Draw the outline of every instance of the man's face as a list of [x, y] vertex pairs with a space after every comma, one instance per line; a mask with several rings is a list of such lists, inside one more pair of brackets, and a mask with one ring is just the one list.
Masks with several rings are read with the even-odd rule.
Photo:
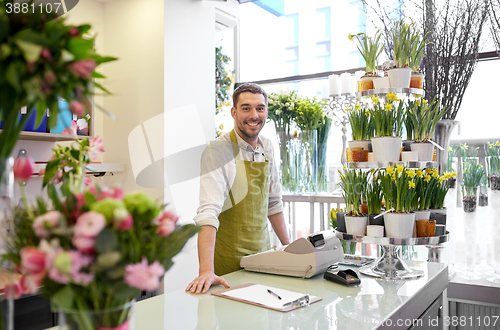
[[255, 140], [263, 127], [268, 115], [268, 109], [266, 106], [264, 95], [260, 94], [256, 94], [249, 92], [244, 92], [239, 95], [238, 102], [231, 110], [231, 114], [235, 121], [235, 128], [242, 138], [251, 140]]

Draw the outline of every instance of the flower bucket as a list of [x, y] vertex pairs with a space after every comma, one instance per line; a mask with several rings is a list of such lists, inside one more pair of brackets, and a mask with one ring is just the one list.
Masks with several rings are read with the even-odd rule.
[[388, 71], [388, 75], [390, 83], [391, 88], [408, 88], [410, 87], [410, 83], [412, 70], [411, 68], [393, 68]]
[[135, 319], [134, 315], [135, 307], [135, 299], [125, 304], [120, 306], [119, 306], [101, 310], [78, 310], [59, 309], [59, 329], [76, 330], [90, 329], [103, 330], [135, 330]]
[[423, 89], [423, 82], [424, 74], [420, 73], [412, 73], [410, 80], [410, 88]]
[[388, 77], [381, 77], [373, 80], [374, 88], [377, 89], [390, 88], [390, 82]]
[[431, 219], [430, 216], [430, 210], [421, 210], [423, 211], [417, 210], [412, 211], [415, 213], [415, 224], [413, 232], [413, 237], [417, 237], [417, 220], [427, 220]]
[[434, 145], [429, 142], [422, 142], [418, 143], [416, 142], [411, 144], [411, 150], [413, 151], [417, 151], [418, 153], [418, 160], [421, 161], [432, 161], [433, 157], [434, 149]]
[[415, 214], [411, 212], [409, 213], [390, 213], [384, 214], [384, 218], [386, 234], [387, 237], [398, 238], [411, 238], [413, 234], [413, 231], [415, 223]]
[[357, 216], [359, 217], [345, 215], [345, 220], [346, 230], [348, 234], [359, 236], [365, 236], [368, 219], [368, 216]]
[[402, 142], [402, 137], [375, 137], [371, 139], [374, 156], [374, 160], [377, 162], [386, 162], [384, 161], [394, 162], [399, 161], [400, 157], [401, 148]]
[[348, 141], [349, 148], [363, 148], [363, 150], [369, 150], [369, 146], [370, 142], [369, 140], [354, 140], [352, 141]]

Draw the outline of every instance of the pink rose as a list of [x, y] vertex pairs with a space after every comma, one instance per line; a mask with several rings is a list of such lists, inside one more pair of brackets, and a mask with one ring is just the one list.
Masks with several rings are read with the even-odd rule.
[[14, 284], [9, 284], [5, 285], [4, 290], [5, 297], [6, 299], [10, 299], [11, 295], [14, 299], [16, 299], [20, 298], [23, 292], [23, 289], [20, 283], [21, 282], [18, 282]]
[[33, 294], [37, 292], [38, 290], [42, 285], [43, 280], [46, 274], [45, 272], [42, 272], [38, 274], [27, 274], [22, 277], [20, 281], [23, 291], [23, 293], [28, 294]]
[[142, 262], [135, 264], [130, 264], [125, 266], [125, 270], [124, 279], [125, 283], [131, 287], [137, 288], [141, 290], [152, 291], [158, 289], [160, 285], [160, 277], [164, 275], [165, 271], [163, 266], [156, 260], [152, 264], [148, 266], [148, 262], [146, 258], [142, 257]]
[[80, 252], [88, 254], [92, 254], [96, 252], [95, 247], [95, 238], [93, 237], [79, 236], [74, 236], [72, 240], [72, 243]]
[[106, 224], [106, 220], [105, 216], [100, 213], [94, 211], [90, 211], [84, 213], [79, 216], [76, 222], [75, 229], [75, 236], [79, 236], [96, 237], [104, 228]]
[[50, 234], [49, 230], [53, 228], [58, 224], [61, 217], [61, 213], [57, 211], [48, 211], [48, 212], [35, 218], [33, 225], [32, 225], [36, 235], [39, 237], [48, 237]]
[[31, 157], [27, 156], [25, 157], [21, 156], [21, 157], [16, 158], [14, 163], [13, 170], [15, 179], [19, 182], [25, 182], [29, 180], [35, 171], [35, 163]]
[[115, 223], [114, 224], [117, 230], [122, 231], [126, 231], [132, 228], [133, 226], [133, 219], [131, 215], [129, 213], [124, 219], [120, 220], [119, 221], [115, 219]]
[[160, 214], [158, 218], [156, 220], [157, 223], [160, 224], [168, 222], [173, 222], [175, 226], [178, 220], [178, 216], [172, 211], [165, 211], [164, 213]]
[[45, 253], [41, 251], [37, 248], [32, 246], [29, 246], [22, 248], [20, 252], [21, 262], [23, 269], [32, 274], [37, 274], [45, 270], [45, 257], [46, 257]]
[[167, 222], [160, 224], [157, 229], [157, 233], [161, 236], [163, 236], [165, 237], [169, 235], [174, 231], [176, 226], [175, 223], [171, 222]]
[[69, 70], [75, 75], [81, 78], [86, 79], [90, 78], [91, 73], [93, 72], [96, 66], [95, 61], [91, 59], [84, 59], [86, 60], [82, 60], [69, 64]]
[[176, 224], [178, 220], [178, 216], [172, 211], [165, 211], [165, 212], [161, 214], [158, 218], [154, 220], [154, 224], [158, 225], [157, 232], [160, 236], [167, 236], [169, 235], [175, 230]]
[[[85, 108], [83, 104], [75, 100], [72, 100], [70, 103], [69, 108], [71, 112], [79, 117], [83, 117], [85, 114]], [[76, 126], [76, 121], [75, 124]]]

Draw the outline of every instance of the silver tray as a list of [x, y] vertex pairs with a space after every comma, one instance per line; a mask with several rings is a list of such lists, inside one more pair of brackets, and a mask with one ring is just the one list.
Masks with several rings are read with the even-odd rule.
[[403, 165], [407, 168], [423, 169], [426, 168], [438, 168], [438, 162], [414, 161], [401, 161], [397, 162], [349, 162], [345, 164], [348, 169], [369, 169], [386, 168], [389, 166]]
[[360, 92], [356, 92], [355, 95], [357, 98], [362, 97], [375, 95], [391, 93], [415, 94], [421, 96], [423, 96], [425, 93], [423, 89], [409, 88], [384, 88], [380, 89], [373, 89], [367, 90]]
[[336, 237], [343, 240], [364, 243], [368, 244], [389, 245], [401, 246], [424, 245], [436, 245], [447, 242], [449, 239], [449, 232], [447, 231], [445, 235], [439, 236], [428, 237], [412, 238], [397, 238], [383, 237], [361, 236], [353, 235], [341, 232], [340, 232], [335, 229], [335, 233]]

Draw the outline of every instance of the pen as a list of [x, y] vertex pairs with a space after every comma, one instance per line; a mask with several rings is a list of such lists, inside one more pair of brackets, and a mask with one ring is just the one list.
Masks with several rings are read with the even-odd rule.
[[266, 290], [272, 295], [280, 300], [282, 299], [281, 297], [269, 289]]

